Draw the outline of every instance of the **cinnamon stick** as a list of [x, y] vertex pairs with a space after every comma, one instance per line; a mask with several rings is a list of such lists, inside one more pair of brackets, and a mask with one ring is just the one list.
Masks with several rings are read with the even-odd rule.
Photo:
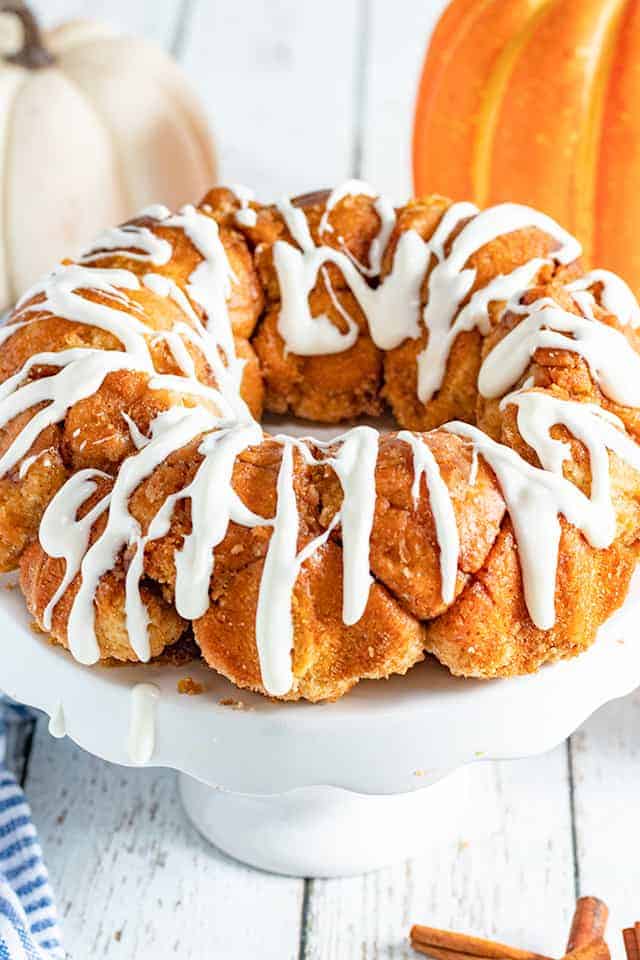
[[603, 939], [599, 939], [591, 942], [581, 947], [576, 948], [565, 956], [562, 960], [611, 960], [609, 948]]
[[412, 937], [410, 941], [411, 948], [416, 951], [430, 957], [434, 960], [483, 960], [483, 958], [476, 957], [472, 954], [466, 954], [459, 952], [437, 947], [420, 942]]
[[595, 897], [582, 897], [577, 902], [566, 950], [567, 954], [577, 949], [598, 940], [603, 939], [608, 918], [608, 907], [603, 901]]
[[500, 943], [450, 931], [436, 929], [415, 924], [411, 930], [411, 939], [413, 947], [439, 960], [461, 960], [465, 957], [485, 958], [485, 960], [550, 960], [542, 955]]
[[623, 929], [623, 939], [627, 960], [640, 960], [640, 924], [636, 923], [634, 927]]

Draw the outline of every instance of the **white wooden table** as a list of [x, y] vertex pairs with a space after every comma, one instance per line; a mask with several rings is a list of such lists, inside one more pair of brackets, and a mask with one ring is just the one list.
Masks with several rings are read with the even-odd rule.
[[[201, 840], [182, 814], [172, 773], [119, 769], [87, 756], [68, 741], [54, 742], [42, 721], [15, 738], [14, 765], [21, 769], [55, 887], [71, 957], [140, 960], [239, 958], [330, 960], [410, 957], [405, 935], [414, 921], [475, 931], [557, 955], [563, 947], [576, 894], [595, 893], [611, 902], [613, 930], [640, 917], [640, 695], [604, 707], [565, 745], [538, 759], [481, 765], [476, 772], [472, 815], [460, 824], [443, 824], [431, 855], [363, 878], [307, 882], [261, 874], [231, 861]], [[178, 57], [205, 102], [219, 145], [222, 180], [251, 184], [265, 198], [322, 187], [356, 174], [399, 199], [410, 193], [409, 150], [412, 101], [424, 44], [443, 0], [194, 0], [111, 0], [104, 10], [117, 26], [150, 36]], [[92, 16], [96, 5], [89, 0], [39, 0], [34, 4], [48, 24], [68, 16]], [[616, 935], [613, 945], [618, 959], [622, 950]]]

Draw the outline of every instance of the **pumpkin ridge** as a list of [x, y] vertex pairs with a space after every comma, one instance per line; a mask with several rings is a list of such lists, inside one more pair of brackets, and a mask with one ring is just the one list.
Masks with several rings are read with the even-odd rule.
[[[586, 262], [592, 262], [594, 245], [596, 196], [600, 147], [605, 132], [603, 125], [605, 98], [614, 59], [615, 45], [619, 32], [626, 0], [615, 0], [610, 4], [613, 8], [606, 23], [601, 27], [601, 41], [594, 57], [595, 67], [593, 72], [587, 117], [577, 153], [574, 194], [575, 210], [575, 231], [581, 241]], [[608, 17], [603, 10], [603, 20]]]
[[[466, 3], [462, 0], [455, 0], [445, 10], [437, 24], [423, 64], [414, 110], [414, 131], [412, 147], [412, 161], [415, 180], [422, 179], [422, 168], [429, 160], [432, 132], [431, 125], [438, 112], [436, 105], [441, 91], [441, 80], [451, 68], [461, 43], [485, 11], [491, 4], [493, 0], [481, 0], [477, 3]], [[442, 183], [423, 187], [428, 191], [434, 187], [445, 189]], [[456, 191], [447, 187], [447, 193], [455, 197]], [[429, 180], [428, 173], [423, 179]]]
[[134, 208], [134, 199], [127, 183], [124, 173], [125, 163], [117, 143], [116, 134], [109, 124], [100, 108], [82, 87], [70, 70], [62, 70], [65, 79], [78, 95], [88, 105], [105, 134], [110, 145], [116, 169], [118, 173], [118, 187], [123, 210]]
[[179, 99], [180, 115], [185, 127], [191, 134], [194, 158], [197, 155], [197, 164], [203, 172], [203, 176], [207, 176], [207, 171], [213, 170], [217, 176], [218, 159], [213, 141], [209, 135], [209, 129], [208, 120], [198, 101], [193, 97], [186, 95], [187, 91], [169, 87], [162, 76], [159, 83], [169, 96]]
[[[499, 0], [478, 0], [470, 5], [469, 0], [454, 0], [443, 15], [424, 62], [415, 108], [413, 154], [414, 179], [419, 192], [431, 193], [435, 190], [459, 200], [474, 199], [471, 167], [474, 140], [479, 123], [483, 91], [494, 64], [508, 40], [528, 16], [530, 9], [548, 0], [512, 0], [508, 5]], [[458, 27], [452, 33], [452, 24]]]
[[597, 256], [604, 265], [621, 273], [638, 292], [640, 273], [640, 255], [637, 249], [636, 236], [640, 205], [636, 199], [635, 173], [640, 155], [639, 125], [634, 107], [638, 94], [638, 43], [640, 23], [640, 8], [637, 2], [627, 2], [622, 13], [603, 99], [602, 129], [596, 170], [594, 242], [593, 257]]
[[529, 16], [520, 29], [506, 44], [496, 62], [486, 87], [476, 126], [476, 136], [472, 153], [473, 159], [471, 173], [475, 202], [480, 206], [485, 205], [489, 192], [490, 170], [494, 135], [503, 98], [509, 79], [521, 51], [533, 33], [539, 21], [551, 5], [554, 0], [536, 0], [538, 7], [532, 6]]

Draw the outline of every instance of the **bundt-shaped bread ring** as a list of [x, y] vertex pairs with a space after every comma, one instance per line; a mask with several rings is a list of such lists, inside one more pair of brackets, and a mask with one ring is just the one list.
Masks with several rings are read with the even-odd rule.
[[[578, 243], [548, 217], [520, 205], [505, 204], [486, 210], [434, 196], [396, 209], [365, 184], [353, 180], [338, 188], [264, 207], [244, 191], [216, 188], [199, 205], [173, 214], [159, 205], [104, 235], [77, 261], [64, 263], [22, 298], [0, 338], [0, 567], [20, 569], [22, 590], [38, 625], [82, 662], [149, 660], [191, 636], [208, 664], [238, 685], [286, 699], [336, 699], [361, 679], [403, 673], [430, 651], [458, 675], [493, 678], [536, 670], [542, 663], [581, 652], [625, 596], [637, 557], [640, 520], [640, 368], [637, 303], [622, 281], [606, 271], [582, 272]], [[263, 405], [268, 411], [332, 423], [380, 413], [389, 405], [400, 429], [387, 435], [361, 424], [329, 442], [265, 434], [259, 424]]]

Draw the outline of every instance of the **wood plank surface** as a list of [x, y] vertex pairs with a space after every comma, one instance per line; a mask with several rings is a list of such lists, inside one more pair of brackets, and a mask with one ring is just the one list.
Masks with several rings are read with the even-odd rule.
[[68, 740], [53, 741], [43, 720], [39, 722], [30, 763], [27, 791], [53, 883], [64, 928], [66, 945], [73, 960], [102, 956], [106, 960], [203, 960], [207, 958], [288, 960], [297, 957], [302, 909], [303, 881], [269, 875], [241, 865], [216, 850], [197, 833], [183, 813], [173, 772], [120, 768], [89, 756]]
[[435, 823], [425, 822], [425, 831], [432, 834], [431, 850], [424, 856], [367, 876], [340, 880], [312, 880], [308, 900], [304, 957], [308, 960], [334, 960], [350, 957], [372, 960], [380, 956], [399, 960], [413, 955], [405, 940], [412, 923], [466, 931], [560, 956], [568, 931], [574, 903], [574, 888], [570, 809], [568, 798], [566, 752], [563, 745], [549, 754], [528, 760], [477, 764], [471, 773], [468, 795], [460, 813]]
[[91, 0], [35, 0], [30, 4], [45, 26], [51, 26], [63, 21], [76, 18], [101, 20], [119, 30], [140, 35], [152, 40], [168, 50], [173, 46], [188, 0], [153, 0], [153, 2], [141, 2], [141, 0], [109, 0], [108, 4], [97, 4]]
[[[362, 118], [362, 144], [361, 175], [380, 189], [390, 194], [395, 202], [402, 202], [412, 194], [411, 169], [411, 137], [416, 89], [428, 38], [440, 12], [446, 5], [446, 0], [404, 0], [400, 3], [390, 3], [386, 0], [369, 0], [367, 22], [367, 49]], [[438, 192], [438, 185], [434, 184], [431, 192]]]
[[582, 892], [604, 898], [611, 908], [609, 928], [614, 956], [620, 960], [624, 956], [620, 930], [640, 919], [640, 690], [635, 695], [614, 702], [600, 709], [572, 738], [575, 788], [575, 829], [577, 840], [579, 875]]
[[349, 175], [353, 158], [356, 100], [355, 87], [359, 37], [359, 5], [357, 0], [324, 0], [321, 6], [285, 0], [264, 4], [249, 0], [236, 0], [232, 3], [197, 3], [193, 11], [189, 37], [182, 59], [188, 74], [203, 98], [214, 133], [219, 135], [218, 141], [222, 182], [243, 183], [255, 189], [259, 197], [267, 199], [335, 184]]

